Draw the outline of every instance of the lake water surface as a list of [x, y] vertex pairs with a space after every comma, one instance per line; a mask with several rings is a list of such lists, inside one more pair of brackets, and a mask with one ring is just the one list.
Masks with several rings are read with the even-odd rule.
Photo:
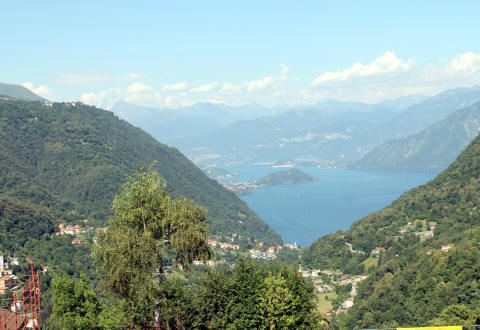
[[[296, 242], [302, 246], [309, 245], [319, 237], [336, 231], [340, 229], [347, 230], [353, 222], [374, 211], [384, 208], [406, 191], [414, 187], [425, 183], [436, 175], [431, 173], [405, 173], [353, 171], [342, 169], [304, 168], [303, 171], [322, 180], [307, 183], [273, 186], [255, 189], [251, 195], [240, 196], [265, 222], [281, 235], [283, 240], [290, 243]], [[238, 174], [232, 181], [251, 181], [256, 180], [266, 175], [283, 169], [274, 169], [268, 166], [240, 166], [228, 168]]]

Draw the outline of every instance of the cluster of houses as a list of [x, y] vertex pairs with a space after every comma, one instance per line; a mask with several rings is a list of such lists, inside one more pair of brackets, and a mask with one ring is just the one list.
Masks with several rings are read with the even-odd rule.
[[[14, 294], [19, 294], [19, 292], [26, 292], [30, 290], [29, 292], [33, 292], [34, 288], [29, 290], [30, 285], [18, 278], [22, 275], [16, 276], [10, 266], [11, 265], [19, 266], [19, 262], [17, 257], [13, 257], [0, 255], [0, 294], [6, 294], [8, 298], [2, 297], [3, 303], [0, 307], [0, 329], [39, 329], [37, 320], [32, 312], [25, 313], [25, 303], [28, 303], [29, 296], [23, 296], [23, 300], [19, 298], [15, 303]], [[40, 272], [43, 274], [48, 272], [48, 266], [44, 266]], [[28, 263], [33, 261], [26, 259]]]
[[271, 260], [269, 261], [276, 259], [276, 255], [273, 253], [263, 251], [255, 249], [251, 249], [250, 251], [249, 249], [250, 255], [250, 257], [254, 259], [260, 259]]
[[[6, 292], [7, 291], [12, 290], [12, 285], [13, 287], [16, 279], [15, 275], [13, 275], [13, 271], [9, 267], [7, 262], [5, 262], [5, 259], [3, 255], [0, 255], [0, 294], [5, 294]], [[17, 263], [18, 265], [18, 261], [17, 259]]]
[[[0, 255], [0, 294], [4, 294], [9, 291], [13, 291], [17, 290], [21, 288], [18, 282], [18, 278], [13, 273], [13, 269], [10, 268], [10, 264], [11, 265], [19, 266], [19, 262], [17, 257], [13, 257]], [[45, 273], [48, 272], [48, 266], [42, 267], [41, 273]], [[25, 260], [30, 261], [29, 258]]]
[[205, 262], [197, 260], [194, 260], [193, 263], [193, 265], [197, 265], [198, 266], [203, 265], [211, 267], [216, 267], [221, 262], [219, 261], [215, 261], [209, 260]]
[[[249, 250], [251, 258], [262, 258], [266, 259], [271, 258], [275, 258], [274, 254], [278, 252], [283, 248], [295, 249], [299, 249], [296, 243], [292, 244], [287, 243], [287, 244], [276, 246], [270, 246], [264, 250], [254, 249]], [[209, 239], [207, 242], [211, 247], [218, 248], [225, 250], [230, 249], [235, 251], [240, 249], [240, 245], [231, 243], [221, 242], [217, 240], [213, 240]], [[259, 242], [258, 246], [261, 248], [263, 247], [263, 242]], [[233, 241], [234, 239], [240, 237], [233, 235], [231, 239]]]
[[239, 250], [240, 248], [240, 246], [235, 244], [226, 243], [222, 242], [219, 242], [215, 240], [209, 240], [207, 241], [209, 245], [215, 248], [216, 247], [223, 249]]
[[[303, 269], [300, 264], [299, 269], [299, 273], [304, 277], [313, 279], [318, 278], [323, 274], [328, 276], [328, 277], [332, 278], [331, 283], [337, 284], [341, 286], [345, 286], [349, 284], [353, 285], [366, 279], [368, 276], [360, 275], [354, 275], [356, 276], [342, 274], [338, 271], [326, 270], [319, 270], [315, 269], [311, 270], [307, 269]], [[333, 277], [334, 275], [336, 275], [334, 280]], [[330, 292], [331, 290], [326, 291]]]
[[435, 237], [434, 236], [434, 231], [432, 230], [427, 230], [429, 231], [415, 232], [415, 236], [419, 237], [420, 240], [423, 241], [429, 238]]
[[61, 223], [58, 227], [59, 230], [56, 233], [56, 235], [74, 235], [83, 234], [89, 231], [92, 228], [86, 228], [79, 225], [67, 225], [63, 223]]
[[315, 284], [315, 291], [318, 293], [327, 293], [332, 292], [335, 290], [329, 285]]
[[300, 248], [298, 247], [296, 242], [294, 242], [294, 244], [287, 243], [283, 245], [283, 247], [291, 249], [296, 249], [296, 250]]
[[[427, 230], [419, 232], [415, 232], [415, 235], [420, 238], [421, 241], [425, 240], [434, 236], [434, 232], [437, 225], [437, 222], [433, 221], [429, 221], [429, 230]], [[408, 224], [404, 227], [402, 227], [397, 231], [402, 235], [408, 232], [408, 227], [410, 227], [414, 224], [412, 222], [408, 222]]]
[[271, 246], [266, 249], [266, 251], [264, 251], [257, 249], [251, 249], [249, 250], [250, 254], [250, 257], [254, 259], [259, 259], [272, 260], [276, 259], [276, 253], [278, 253], [282, 248], [297, 249], [298, 249], [298, 247], [296, 243], [292, 244], [287, 243], [282, 246]]
[[[302, 268], [300, 264], [298, 272], [304, 277], [312, 278], [314, 281], [315, 292], [320, 293], [327, 293], [331, 292], [335, 290], [334, 286], [346, 286], [351, 283], [352, 287], [352, 290], [350, 294], [350, 297], [345, 300], [342, 304], [336, 311], [332, 311], [326, 314], [328, 316], [334, 313], [338, 314], [346, 312], [346, 310], [352, 307], [353, 305], [356, 293], [356, 288], [359, 282], [365, 280], [368, 276], [360, 275], [349, 275], [343, 274], [339, 271], [310, 269]], [[330, 279], [329, 283], [324, 283], [320, 277], [323, 275], [327, 275]]]
[[[84, 234], [94, 229], [93, 227], [83, 227], [79, 225], [68, 225], [64, 223], [60, 223], [58, 227], [58, 231], [54, 234], [59, 235], [77, 235]], [[83, 242], [85, 241], [81, 239], [76, 237], [72, 239], [72, 245], [77, 245], [85, 243]], [[86, 223], [87, 219], [81, 220]]]

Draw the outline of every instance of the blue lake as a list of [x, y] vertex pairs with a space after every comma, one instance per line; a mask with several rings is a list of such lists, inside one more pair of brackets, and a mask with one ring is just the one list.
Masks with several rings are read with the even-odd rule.
[[[349, 228], [352, 223], [374, 211], [384, 208], [406, 191], [414, 187], [425, 183], [436, 175], [431, 173], [402, 173], [354, 171], [338, 169], [304, 168], [303, 171], [322, 180], [307, 183], [272, 186], [253, 190], [251, 195], [240, 196], [242, 200], [279, 234], [285, 242], [296, 243], [302, 246], [309, 245], [319, 237], [336, 231], [340, 229], [345, 230]], [[232, 181], [252, 181], [274, 172], [282, 170], [264, 166], [240, 166], [228, 168], [238, 174]]]

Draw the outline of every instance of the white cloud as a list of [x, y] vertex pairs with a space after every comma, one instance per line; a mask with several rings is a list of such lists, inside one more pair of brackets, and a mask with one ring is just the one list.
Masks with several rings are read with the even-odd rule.
[[190, 92], [194, 93], [198, 93], [202, 92], [203, 93], [212, 91], [217, 89], [221, 86], [220, 85], [218, 82], [214, 82], [214, 83], [207, 84], [194, 88], [190, 89]]
[[273, 77], [265, 77], [259, 80], [247, 82], [245, 83], [245, 87], [247, 91], [254, 91], [263, 89], [272, 84], [274, 81]]
[[179, 83], [171, 84], [167, 84], [163, 86], [162, 90], [165, 91], [177, 91], [184, 90], [188, 89], [188, 84], [185, 82], [177, 82]]
[[135, 94], [150, 93], [154, 91], [154, 88], [151, 86], [147, 85], [143, 83], [134, 83], [127, 88], [127, 94]]
[[268, 76], [258, 80], [243, 83], [243, 87], [248, 91], [255, 91], [264, 89], [268, 87], [274, 86], [280, 82], [288, 81], [286, 76], [289, 71], [289, 69], [285, 64], [281, 64], [281, 68], [282, 68], [280, 75], [272, 76]]
[[233, 84], [229, 83], [223, 83], [221, 89], [220, 88], [220, 93], [223, 94], [233, 93], [239, 91], [241, 88], [238, 86], [234, 86]]
[[101, 83], [111, 83], [126, 82], [144, 80], [146, 79], [146, 76], [138, 73], [129, 73], [122, 75], [112, 75], [105, 73], [62, 73], [53, 78], [54, 82], [61, 84], [68, 85], [89, 85]]
[[465, 75], [472, 75], [476, 73], [480, 70], [480, 54], [476, 54], [472, 52], [466, 52], [468, 53], [458, 55], [453, 58], [448, 67], [455, 73], [462, 73]]
[[101, 91], [97, 93], [86, 93], [82, 94], [81, 99], [82, 102], [106, 109], [110, 109], [117, 102], [121, 100], [140, 105], [155, 107], [174, 107], [192, 105], [194, 102], [188, 97], [188, 93], [182, 93], [176, 96], [170, 95], [164, 95], [158, 90], [151, 86], [140, 82], [138, 83], [133, 83], [125, 89], [119, 88], [114, 88]]
[[387, 52], [368, 64], [355, 63], [351, 67], [335, 72], [326, 72], [317, 77], [309, 86], [298, 90], [298, 103], [313, 103], [330, 98], [342, 100], [369, 102], [377, 102], [389, 98], [394, 98], [399, 96], [417, 93], [428, 95], [433, 95], [450, 88], [474, 86], [480, 84], [480, 55], [472, 52], [457, 55], [445, 64], [439, 65], [430, 64], [423, 66], [416, 65], [413, 60], [404, 61], [391, 52]]
[[279, 94], [283, 94], [282, 90], [285, 84], [288, 80], [287, 75], [290, 69], [285, 65], [281, 63], [281, 70], [280, 74], [267, 76], [257, 80], [247, 81], [237, 85], [228, 82], [221, 84], [216, 97], [223, 97], [228, 104], [241, 104], [257, 102], [264, 103], [264, 97], [271, 97], [272, 93]]
[[360, 63], [354, 63], [351, 67], [341, 71], [333, 72], [326, 72], [314, 80], [311, 84], [312, 87], [320, 86], [325, 83], [332, 82], [339, 82], [361, 77], [366, 77], [385, 74], [393, 74], [406, 71], [412, 67], [413, 61], [411, 59], [405, 62], [400, 59], [392, 52], [386, 52], [371, 63], [367, 65], [364, 65]]
[[215, 102], [236, 105], [256, 103], [267, 106], [305, 104], [310, 104], [332, 98], [345, 101], [378, 102], [388, 98], [417, 93], [433, 95], [450, 88], [480, 85], [480, 54], [472, 52], [457, 55], [441, 64], [418, 65], [411, 59], [406, 60], [398, 57], [392, 52], [386, 52], [368, 63], [354, 63], [341, 70], [319, 73], [313, 81], [302, 86], [302, 82], [297, 79], [290, 78], [290, 69], [282, 63], [279, 72], [256, 79], [237, 83], [215, 81], [188, 89], [188, 82], [179, 82], [156, 87], [137, 81], [122, 89], [111, 89], [95, 93], [84, 93], [82, 97], [83, 102], [109, 108], [114, 100], [124, 100], [141, 105], [156, 107], [172, 107], [185, 106], [200, 102]]
[[155, 105], [161, 103], [163, 99], [159, 91], [155, 90], [152, 86], [141, 83], [134, 83], [128, 87], [124, 96], [125, 101], [137, 104], [150, 106]]
[[30, 90], [34, 93], [40, 96], [50, 100], [54, 100], [55, 98], [52, 93], [51, 89], [44, 85], [42, 85], [35, 87], [33, 83], [29, 82], [23, 82], [22, 86]]
[[94, 105], [100, 108], [110, 109], [114, 104], [116, 102], [122, 99], [124, 93], [121, 89], [117, 88], [112, 88], [107, 90], [101, 91], [98, 93], [86, 93], [82, 94], [80, 99], [83, 103], [87, 104]]
[[247, 81], [239, 84], [213, 82], [189, 89], [187, 82], [179, 82], [171, 84], [165, 84], [159, 89], [141, 82], [136, 82], [125, 88], [115, 88], [93, 93], [84, 93], [81, 100], [86, 103], [109, 109], [116, 101], [123, 100], [137, 104], [146, 106], [159, 107], [172, 107], [187, 106], [199, 102], [222, 103], [236, 105], [251, 103], [267, 104], [270, 105], [274, 102], [284, 102], [290, 95], [284, 91], [285, 84], [288, 80], [287, 75], [290, 69], [282, 63], [280, 73], [264, 77], [257, 80]]

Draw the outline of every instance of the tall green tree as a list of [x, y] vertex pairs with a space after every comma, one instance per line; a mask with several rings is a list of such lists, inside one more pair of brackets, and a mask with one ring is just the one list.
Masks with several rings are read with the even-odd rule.
[[320, 319], [315, 309], [315, 295], [312, 287], [293, 268], [276, 265], [264, 264], [248, 259], [240, 258], [233, 269], [211, 269], [205, 275], [202, 283], [193, 295], [194, 323], [190, 328], [211, 329], [313, 329], [318, 328]]
[[286, 279], [279, 275], [274, 276], [270, 275], [264, 279], [264, 286], [258, 298], [258, 303], [263, 315], [264, 321], [264, 327], [270, 329], [275, 329], [292, 328], [294, 321], [294, 312], [291, 308], [291, 302], [293, 301], [294, 297], [292, 293], [288, 288]]
[[471, 325], [476, 324], [480, 324], [480, 310], [475, 311], [471, 309], [464, 305], [458, 304], [460, 305], [451, 305], [445, 308], [439, 316], [428, 323], [434, 326], [441, 326], [458, 325], [467, 324]]
[[48, 322], [49, 327], [57, 329], [101, 329], [98, 320], [101, 313], [102, 304], [94, 292], [88, 288], [89, 281], [83, 273], [78, 280], [71, 278], [67, 275], [56, 277], [53, 283], [53, 309], [52, 314]]
[[165, 182], [155, 171], [141, 169], [123, 185], [121, 193], [114, 198], [113, 205], [114, 217], [108, 221], [109, 230], [97, 236], [97, 242], [93, 248], [93, 256], [104, 287], [121, 298], [123, 307], [128, 316], [129, 327], [136, 328], [150, 324], [155, 320], [154, 325], [159, 326], [162, 295], [162, 283], [164, 276], [163, 266], [166, 252], [174, 252], [176, 264], [188, 267], [195, 259], [208, 260], [214, 254], [207, 244], [208, 227], [205, 209], [194, 205], [193, 201], [185, 199], [172, 200], [165, 191]]

